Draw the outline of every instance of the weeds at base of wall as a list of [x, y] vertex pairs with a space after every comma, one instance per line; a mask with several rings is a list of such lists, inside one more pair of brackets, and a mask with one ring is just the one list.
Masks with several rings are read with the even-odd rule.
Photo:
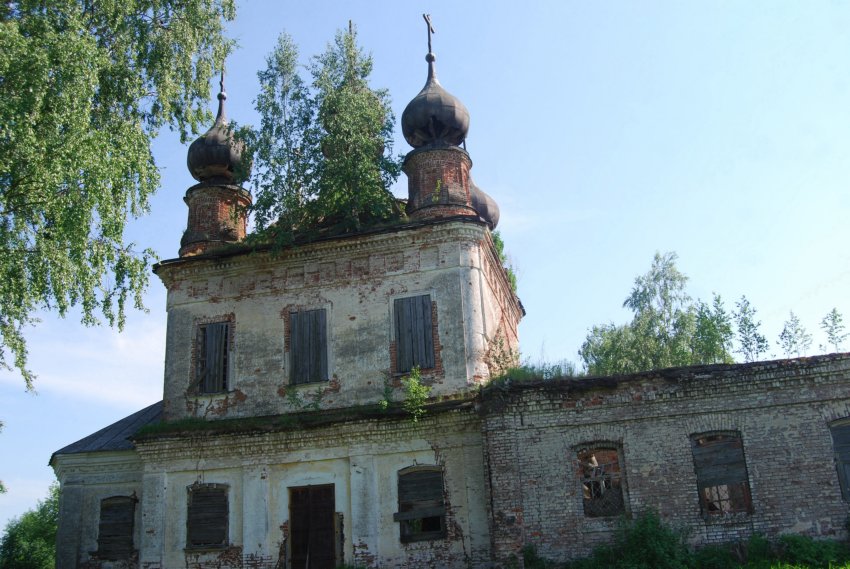
[[[623, 522], [610, 544], [597, 548], [591, 556], [564, 564], [549, 561], [539, 555], [533, 545], [525, 546], [522, 551], [524, 569], [609, 569], [613, 568], [632, 569], [850, 569], [850, 546], [845, 542], [834, 540], [816, 540], [810, 537], [795, 535], [785, 535], [772, 542], [756, 534], [747, 541], [706, 547], [692, 551], [686, 545], [684, 532], [663, 523], [655, 511], [647, 511], [633, 520]], [[516, 561], [505, 565], [505, 569], [514, 569], [520, 564]]]

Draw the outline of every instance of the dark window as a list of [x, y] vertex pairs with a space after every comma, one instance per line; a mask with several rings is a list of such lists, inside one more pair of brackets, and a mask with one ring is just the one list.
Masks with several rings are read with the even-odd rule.
[[850, 424], [844, 424], [831, 427], [831, 432], [833, 440], [833, 446], [840, 485], [844, 500], [850, 502]]
[[588, 517], [605, 517], [621, 515], [625, 512], [622, 475], [618, 448], [589, 448], [578, 451], [578, 457], [583, 494], [583, 504], [584, 514]]
[[400, 522], [400, 534], [402, 542], [409, 542], [438, 539], [446, 536], [444, 495], [442, 469], [438, 467], [410, 467], [399, 472], [398, 481], [398, 495], [399, 511], [394, 516], [394, 520]]
[[114, 496], [101, 501], [100, 510], [97, 557], [106, 560], [116, 560], [129, 559], [133, 553], [133, 535], [136, 499], [128, 496]]
[[328, 380], [327, 350], [326, 309], [315, 309], [290, 313], [290, 360], [291, 366], [290, 383], [297, 384]]
[[227, 545], [228, 537], [228, 503], [227, 486], [219, 484], [196, 484], [188, 488], [187, 537], [187, 548], [215, 547]]
[[752, 505], [742, 440], [739, 434], [734, 433], [696, 435], [692, 437], [692, 449], [701, 507], [704, 515], [717, 515], [731, 513], [748, 513], [752, 511]]
[[228, 375], [227, 371], [229, 355], [229, 322], [219, 322], [202, 325], [198, 327], [197, 349], [197, 385], [200, 393], [218, 393], [228, 390]]
[[435, 367], [432, 315], [432, 305], [430, 295], [419, 296], [398, 299], [394, 300], [394, 308], [398, 372], [408, 372], [414, 367], [429, 369]]

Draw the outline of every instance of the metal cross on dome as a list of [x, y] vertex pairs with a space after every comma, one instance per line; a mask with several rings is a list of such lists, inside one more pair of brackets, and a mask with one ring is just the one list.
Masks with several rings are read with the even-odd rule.
[[423, 17], [428, 27], [428, 52], [431, 53], [432, 51], [431, 36], [435, 31], [432, 24], [430, 14], [423, 14]]

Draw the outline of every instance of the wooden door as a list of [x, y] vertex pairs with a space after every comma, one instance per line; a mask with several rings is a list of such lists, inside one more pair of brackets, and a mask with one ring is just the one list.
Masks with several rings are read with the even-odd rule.
[[335, 508], [334, 484], [299, 487], [290, 488], [290, 521], [291, 565], [292, 569], [332, 569], [336, 567]]

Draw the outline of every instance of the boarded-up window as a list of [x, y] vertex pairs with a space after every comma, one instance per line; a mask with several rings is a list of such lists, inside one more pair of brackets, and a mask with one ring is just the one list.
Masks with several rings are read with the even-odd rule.
[[841, 489], [844, 500], [850, 502], [850, 424], [844, 424], [831, 427], [836, 465]]
[[97, 558], [108, 560], [116, 560], [129, 559], [133, 554], [133, 536], [136, 498], [127, 496], [115, 496], [101, 500], [99, 522]]
[[295, 312], [290, 312], [290, 360], [291, 364], [290, 379], [291, 384], [298, 384], [319, 381], [326, 381], [328, 377], [327, 350], [326, 309], [315, 309]]
[[432, 305], [430, 295], [419, 296], [398, 299], [394, 300], [394, 309], [398, 372], [408, 372], [414, 367], [429, 369], [435, 366], [432, 317]]
[[704, 515], [718, 515], [730, 513], [750, 513], [752, 509], [751, 498], [742, 440], [739, 433], [712, 433], [692, 436], [692, 449], [701, 507]]
[[402, 542], [409, 542], [439, 539], [446, 536], [444, 491], [443, 486], [443, 473], [441, 467], [411, 467], [398, 472], [398, 513], [394, 514], [394, 520], [400, 522], [400, 536]]
[[197, 385], [200, 393], [218, 393], [228, 390], [228, 375], [227, 371], [229, 356], [229, 325], [226, 321], [198, 326], [197, 351]]
[[617, 516], [625, 513], [622, 472], [620, 462], [620, 454], [618, 448], [588, 448], [580, 450], [577, 454], [579, 465], [583, 496], [583, 506], [585, 517], [602, 517]]
[[228, 537], [228, 501], [227, 486], [219, 484], [196, 484], [188, 487], [187, 538], [187, 548], [217, 547], [227, 545]]

